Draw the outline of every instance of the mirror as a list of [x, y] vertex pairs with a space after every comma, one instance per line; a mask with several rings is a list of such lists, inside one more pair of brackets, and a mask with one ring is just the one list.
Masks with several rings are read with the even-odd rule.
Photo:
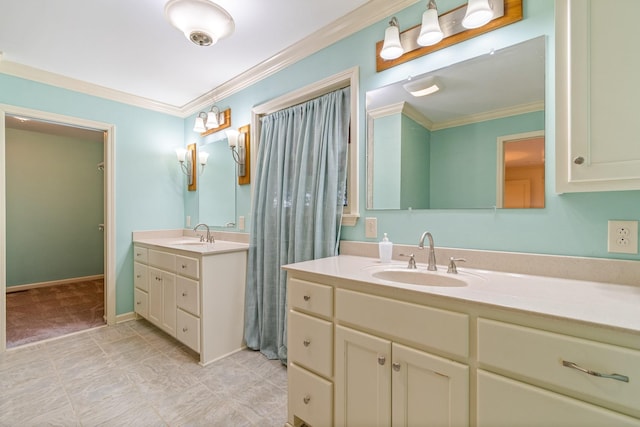
[[[375, 210], [392, 209], [429, 209], [519, 207], [544, 207], [544, 141], [545, 37], [536, 38], [453, 65], [367, 92], [366, 97], [367, 119], [367, 208]], [[528, 158], [521, 160], [520, 165], [536, 171], [528, 175], [524, 169], [516, 173], [503, 161], [514, 157], [513, 151], [528, 151]], [[526, 134], [538, 131], [537, 143], [528, 142]], [[510, 197], [520, 198], [519, 202], [512, 202]], [[527, 179], [530, 192], [526, 194]], [[505, 190], [509, 193], [505, 201]], [[536, 162], [534, 166], [527, 161]]]
[[[236, 219], [236, 165], [231, 154], [226, 137], [220, 139], [206, 142], [197, 148], [209, 154], [207, 165], [203, 168], [198, 164], [199, 182], [198, 200], [199, 204], [199, 222], [212, 226], [225, 227], [234, 227]], [[226, 134], [221, 132], [221, 136]]]

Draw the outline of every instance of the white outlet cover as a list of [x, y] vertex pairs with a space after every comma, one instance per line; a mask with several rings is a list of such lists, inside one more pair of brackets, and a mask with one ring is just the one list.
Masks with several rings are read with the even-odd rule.
[[608, 223], [608, 253], [615, 253], [638, 254], [638, 221], [634, 220], [627, 221], [619, 220], [610, 220]]
[[376, 238], [378, 233], [377, 232], [377, 218], [373, 217], [368, 217], [366, 218], [365, 219], [365, 237], [368, 238]]

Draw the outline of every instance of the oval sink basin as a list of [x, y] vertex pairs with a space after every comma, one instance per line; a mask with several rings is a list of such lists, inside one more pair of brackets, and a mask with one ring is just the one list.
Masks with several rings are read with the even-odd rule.
[[198, 246], [205, 245], [208, 243], [206, 242], [202, 242], [195, 240], [185, 240], [183, 241], [179, 241], [172, 243], [175, 245], [189, 245]]
[[426, 286], [453, 287], [460, 287], [468, 285], [464, 280], [458, 278], [441, 275], [420, 270], [408, 270], [386, 270], [373, 273], [372, 276], [379, 279], [395, 282]]

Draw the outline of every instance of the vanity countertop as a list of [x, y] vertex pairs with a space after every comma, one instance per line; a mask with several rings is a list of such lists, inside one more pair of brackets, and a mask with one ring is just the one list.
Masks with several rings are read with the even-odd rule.
[[141, 238], [133, 239], [134, 244], [140, 244], [157, 247], [164, 249], [170, 249], [189, 252], [203, 256], [242, 251], [248, 251], [249, 245], [245, 243], [217, 240], [213, 243], [200, 242], [198, 238], [194, 237], [189, 237], [182, 236], [178, 237]]
[[[288, 271], [297, 273], [310, 280], [328, 279], [338, 287], [355, 282], [359, 284], [413, 296], [443, 298], [482, 304], [502, 309], [513, 310], [575, 321], [622, 330], [633, 333], [640, 333], [640, 286], [625, 285], [489, 271], [458, 266], [458, 276], [446, 273], [447, 267], [439, 264], [437, 274], [461, 278], [468, 282], [467, 286], [450, 287], [446, 286], [430, 286], [407, 284], [382, 280], [372, 276], [372, 272], [383, 269], [407, 269], [407, 263], [393, 260], [391, 264], [382, 264], [374, 258], [346, 255], [332, 257], [286, 265], [282, 267]], [[418, 269], [426, 270], [426, 265], [418, 263]]]

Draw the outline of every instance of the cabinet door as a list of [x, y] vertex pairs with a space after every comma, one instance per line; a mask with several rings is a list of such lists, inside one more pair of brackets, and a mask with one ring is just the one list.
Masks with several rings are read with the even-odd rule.
[[134, 291], [134, 300], [135, 306], [134, 308], [136, 313], [145, 318], [148, 318], [148, 293], [143, 291], [137, 288]]
[[388, 426], [391, 422], [391, 342], [374, 336], [336, 325], [335, 337], [336, 343], [335, 374], [335, 426]]
[[162, 272], [162, 328], [174, 337], [176, 336], [176, 312], [177, 308], [176, 303], [176, 275], [166, 272]]
[[451, 426], [469, 426], [469, 409], [468, 388], [469, 379], [468, 366], [401, 345], [393, 343], [392, 348], [392, 423], [393, 427], [408, 426], [436, 426], [440, 427]]
[[148, 284], [148, 293], [149, 297], [148, 306], [148, 320], [157, 326], [161, 327], [162, 323], [162, 271], [153, 268], [149, 268], [148, 273], [149, 277]]
[[477, 427], [491, 427], [548, 426], [559, 427], [568, 426], [593, 427], [612, 426], [623, 427], [640, 426], [640, 419], [633, 418], [587, 403], [484, 371], [478, 369], [478, 377], [477, 390], [478, 396]]
[[640, 37], [640, 28], [635, 19], [640, 13], [640, 3], [636, 0], [620, 0], [615, 2], [616, 12], [612, 22], [612, 2], [608, 0], [557, 0], [556, 5], [556, 139], [557, 173], [556, 188], [558, 192], [621, 190], [640, 189], [640, 145], [638, 141], [640, 126], [637, 116], [640, 87], [637, 83], [637, 77], [640, 73], [640, 56], [637, 52], [637, 41]]

